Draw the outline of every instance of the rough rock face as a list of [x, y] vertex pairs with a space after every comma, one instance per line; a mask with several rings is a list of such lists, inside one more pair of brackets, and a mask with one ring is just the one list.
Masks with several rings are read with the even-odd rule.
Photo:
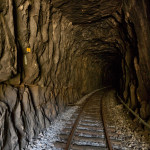
[[[23, 148], [24, 146], [44, 128], [48, 127], [57, 114], [63, 110], [65, 105], [69, 103], [72, 103], [85, 94], [99, 87], [101, 82], [100, 75], [101, 71], [99, 63], [89, 56], [83, 55], [82, 56], [80, 44], [82, 36], [78, 39], [77, 35], [83, 30], [78, 26], [73, 27], [72, 23], [62, 16], [61, 12], [52, 7], [51, 1], [42, 0], [34, 1], [13, 1], [9, 0], [7, 1], [1, 2], [0, 25], [0, 31], [1, 35], [0, 44], [1, 53], [0, 62], [1, 66], [0, 71], [0, 76], [1, 80], [0, 91], [0, 149], [6, 150], [10, 149], [15, 150]], [[31, 52], [27, 52], [27, 48], [30, 48]]]
[[132, 0], [131, 2], [126, 0], [123, 4], [124, 16], [124, 29], [126, 32], [126, 38], [128, 42], [128, 44], [126, 48], [127, 49], [124, 55], [125, 60], [122, 63], [123, 68], [124, 72], [125, 89], [123, 94], [126, 101], [127, 101], [131, 108], [136, 109], [139, 113], [142, 118], [146, 120], [150, 119], [150, 103], [149, 99], [150, 99], [149, 95], [150, 89], [149, 90], [150, 82], [150, 66], [149, 68], [150, 60], [150, 53], [149, 49], [150, 43], [149, 44], [150, 36], [150, 26], [149, 28], [150, 19], [149, 12], [150, 2], [146, 0], [137, 2], [138, 1]]
[[7, 80], [11, 78], [15, 75], [17, 74], [17, 49], [15, 41], [14, 25], [13, 14], [13, 10], [12, 1], [8, 1], [6, 4], [6, 1], [2, 0], [0, 3], [0, 82], [6, 81]]
[[24, 148], [26, 144], [44, 128], [48, 127], [57, 114], [63, 110], [68, 103], [72, 103], [76, 101], [85, 94], [95, 89], [105, 86], [111, 85], [118, 89], [125, 101], [129, 104], [131, 108], [138, 111], [142, 118], [148, 120], [150, 117], [149, 90], [150, 72], [149, 38], [150, 31], [149, 26], [149, 4], [148, 0], [137, 2], [134, 0], [83, 0], [81, 1], [75, 0], [2, 0], [0, 2], [0, 96], [0, 149], [5, 150], [11, 149], [14, 150]]

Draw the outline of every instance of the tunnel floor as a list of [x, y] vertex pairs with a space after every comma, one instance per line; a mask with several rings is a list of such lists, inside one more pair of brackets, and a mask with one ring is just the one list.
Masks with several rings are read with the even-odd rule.
[[[124, 108], [122, 104], [118, 103], [118, 101], [115, 95], [115, 90], [111, 90], [107, 91], [102, 90], [102, 91], [97, 90], [85, 96], [79, 101], [75, 104], [67, 107], [66, 111], [57, 117], [57, 119], [53, 122], [49, 128], [42, 131], [37, 138], [32, 140], [26, 149], [31, 150], [49, 150], [72, 149], [90, 149], [88, 150], [95, 149], [109, 149], [106, 138], [107, 138], [103, 131], [104, 126], [103, 121], [105, 121], [108, 134], [112, 149], [117, 149], [121, 150], [122, 149], [131, 150], [135, 149], [136, 150], [140, 149], [142, 150], [146, 150], [150, 149], [150, 132], [147, 130], [143, 130], [142, 125], [138, 123], [136, 119], [132, 120], [132, 119], [129, 115], [128, 111]], [[69, 136], [72, 132], [74, 126], [75, 130], [72, 138], [70, 148], [65, 148], [68, 142]], [[77, 124], [75, 128], [74, 124], [80, 113], [83, 114], [79, 118], [79, 119]], [[104, 114], [101, 117], [101, 111]], [[82, 108], [84, 108], [82, 113], [81, 112]]]

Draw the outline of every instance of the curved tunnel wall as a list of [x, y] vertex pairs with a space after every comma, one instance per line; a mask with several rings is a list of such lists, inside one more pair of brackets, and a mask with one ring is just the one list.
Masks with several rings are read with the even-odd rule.
[[[94, 61], [90, 56], [85, 56], [81, 54], [80, 41], [77, 36], [83, 30], [78, 26], [73, 27], [72, 23], [62, 16], [61, 12], [52, 7], [50, 1], [41, 0], [37, 1], [12, 1], [1, 1], [1, 7], [0, 21], [1, 53], [1, 59], [0, 63], [1, 67], [0, 82], [1, 80], [0, 91], [0, 120], [1, 118], [0, 127], [0, 149], [18, 149], [25, 146], [32, 138], [38, 134], [40, 130], [49, 126], [51, 122], [57, 115], [57, 114], [63, 110], [66, 104], [75, 102], [82, 96], [100, 87], [101, 83], [100, 79], [101, 73], [99, 62]], [[27, 48], [31, 48], [31, 52], [27, 52]]]
[[124, 14], [123, 12], [124, 20], [123, 27], [121, 28], [125, 31], [123, 37], [129, 42], [127, 43], [126, 41], [125, 46], [124, 46], [126, 50], [124, 54], [124, 59], [122, 60], [123, 80], [124, 87], [123, 90], [123, 95], [124, 99], [132, 109], [136, 110], [144, 120], [149, 120], [150, 114], [150, 110], [149, 91], [149, 87], [148, 89], [150, 82], [149, 77], [150, 72], [149, 71], [150, 67], [149, 66], [150, 61], [149, 57], [150, 52], [148, 46], [149, 48], [150, 44], [148, 41], [150, 40], [149, 34], [150, 36], [149, 20], [150, 22], [149, 11], [149, 1], [143, 1], [137, 2], [133, 0], [131, 2], [127, 1], [123, 1], [123, 6]]
[[[136, 0], [116, 0], [113, 4], [112, 0], [93, 1], [77, 3], [76, 1], [46, 0], [27, 0], [23, 1], [19, 0], [2, 0], [0, 3], [0, 95], [0, 130], [0, 141], [1, 149], [19, 149], [27, 144], [29, 140], [38, 134], [40, 130], [49, 126], [58, 113], [62, 111], [68, 103], [72, 103], [78, 100], [79, 98], [93, 90], [111, 84], [118, 90], [128, 105], [139, 113], [142, 118], [148, 121], [150, 116], [149, 92], [150, 70], [149, 65], [150, 63], [149, 46], [149, 1], [136, 2]], [[28, 47], [31, 51], [27, 52]]]

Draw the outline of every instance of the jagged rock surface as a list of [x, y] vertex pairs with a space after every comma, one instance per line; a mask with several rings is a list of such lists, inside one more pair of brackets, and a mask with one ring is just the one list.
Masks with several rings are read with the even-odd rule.
[[[7, 36], [1, 32], [1, 42], [0, 46], [3, 53], [0, 62], [3, 67], [0, 71], [6, 75], [0, 74], [1, 82], [4, 81], [0, 86], [0, 131], [0, 149], [6, 150], [10, 149], [15, 150], [23, 148], [29, 141], [39, 133], [39, 131], [49, 126], [58, 113], [62, 111], [67, 103], [72, 103], [85, 94], [99, 87], [101, 81], [99, 77], [101, 72], [99, 62], [95, 62], [90, 56], [85, 56], [79, 53], [81, 48], [76, 42], [76, 36], [80, 30], [80, 26], [73, 27], [72, 23], [62, 16], [61, 12], [52, 7], [50, 1], [40, 0], [32, 3], [29, 1], [13, 1], [9, 0], [5, 2], [2, 1], [1, 15], [2, 21], [0, 30], [4, 32], [3, 28], [7, 29], [6, 31], [11, 35]], [[8, 76], [7, 75], [7, 68], [14, 68], [13, 71], [16, 71], [16, 74], [9, 69]], [[14, 29], [15, 26], [15, 34], [10, 32], [9, 31]], [[27, 47], [31, 49], [31, 53], [26, 51]], [[9, 23], [10, 19], [12, 20], [12, 27]], [[6, 25], [2, 22], [5, 18]], [[2, 60], [6, 58], [6, 63]], [[17, 49], [12, 50], [13, 46]], [[10, 57], [10, 53], [12, 53], [12, 57]], [[9, 41], [9, 40], [9, 38], [14, 37]], [[77, 41], [80, 42], [81, 38]], [[9, 46], [10, 50], [6, 47]], [[7, 17], [7, 16], [11, 16], [11, 18]], [[10, 42], [10, 46], [8, 42]]]

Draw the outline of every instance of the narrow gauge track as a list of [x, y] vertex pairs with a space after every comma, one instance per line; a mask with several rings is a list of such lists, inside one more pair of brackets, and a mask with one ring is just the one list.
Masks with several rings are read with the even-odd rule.
[[86, 100], [86, 101], [78, 110], [72, 117], [70, 121], [66, 124], [66, 126], [62, 132], [59, 136], [60, 140], [55, 143], [55, 147], [59, 149], [70, 150], [68, 149], [77, 150], [103, 150], [122, 149], [120, 140], [116, 138], [115, 131], [115, 127], [110, 125], [107, 125], [106, 122], [105, 113], [107, 113], [103, 108], [104, 103], [103, 101], [103, 97], [105, 94], [106, 88], [95, 93]]

